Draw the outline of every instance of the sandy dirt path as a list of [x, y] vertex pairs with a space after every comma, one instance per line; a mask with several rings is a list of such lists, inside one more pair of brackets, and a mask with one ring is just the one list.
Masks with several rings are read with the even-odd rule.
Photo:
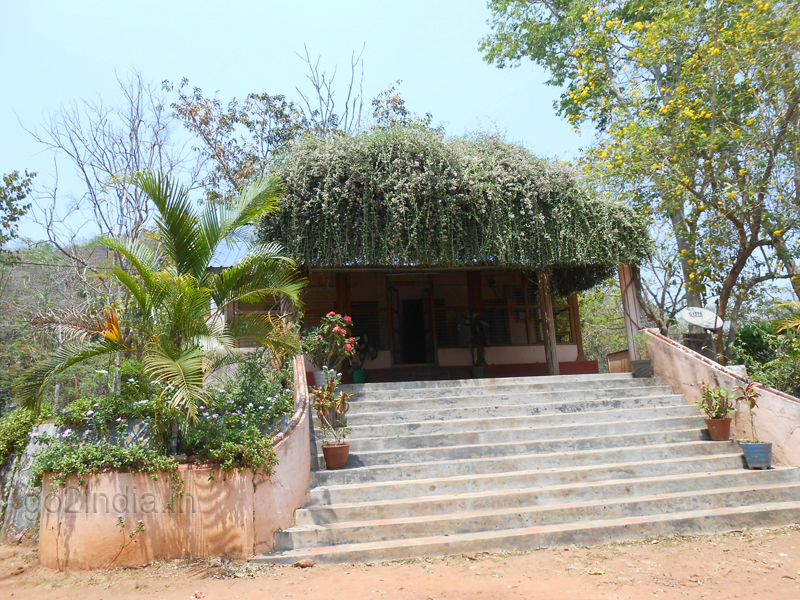
[[386, 564], [315, 566], [311, 568], [256, 566], [240, 562], [202, 561], [177, 561], [153, 564], [143, 568], [76, 573], [57, 572], [37, 566], [34, 549], [0, 546], [0, 598], [57, 600], [132, 600], [191, 599], [198, 590], [207, 600], [278, 599], [350, 600], [388, 598], [424, 600], [531, 598], [539, 600], [590, 599], [695, 598], [721, 599], [746, 598], [800, 600], [800, 526], [778, 530], [734, 533], [720, 536], [664, 538], [628, 544], [539, 550], [519, 555], [487, 554], [425, 559]]

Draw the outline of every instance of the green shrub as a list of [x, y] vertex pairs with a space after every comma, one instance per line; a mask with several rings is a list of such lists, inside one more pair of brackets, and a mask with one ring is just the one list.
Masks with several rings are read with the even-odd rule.
[[42, 410], [38, 415], [30, 408], [17, 408], [0, 418], [0, 466], [4, 465], [10, 457], [23, 451], [28, 443], [31, 433], [35, 426], [52, 416], [52, 409], [50, 405], [42, 405]]
[[271, 436], [264, 436], [259, 429], [253, 426], [249, 426], [244, 429], [225, 429], [217, 435], [211, 435], [204, 439], [202, 448], [204, 457], [211, 462], [218, 463], [223, 470], [230, 470], [235, 468], [240, 471], [247, 469], [254, 471], [262, 470], [268, 475], [272, 473], [272, 469], [278, 463]]
[[31, 470], [34, 483], [41, 486], [43, 474], [51, 472], [54, 485], [62, 486], [70, 476], [79, 476], [83, 485], [83, 476], [113, 471], [147, 473], [155, 480], [161, 472], [169, 472], [177, 479], [177, 464], [174, 459], [156, 451], [135, 445], [126, 448], [107, 442], [99, 442], [87, 444], [70, 441], [55, 442], [38, 455]]

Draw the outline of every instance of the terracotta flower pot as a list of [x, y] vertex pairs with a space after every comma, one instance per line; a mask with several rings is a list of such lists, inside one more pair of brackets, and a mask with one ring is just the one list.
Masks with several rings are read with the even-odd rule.
[[710, 436], [713, 441], [725, 441], [730, 439], [731, 418], [727, 418], [723, 419], [707, 419], [705, 420]]
[[346, 465], [349, 456], [350, 444], [338, 444], [336, 445], [323, 445], [322, 448], [327, 469], [332, 470], [343, 469]]

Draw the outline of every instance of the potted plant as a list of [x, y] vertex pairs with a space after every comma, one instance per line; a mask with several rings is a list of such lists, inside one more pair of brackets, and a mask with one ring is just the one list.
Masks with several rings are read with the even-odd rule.
[[631, 361], [632, 370], [634, 378], [649, 378], [651, 375], [652, 362], [650, 358], [648, 337], [644, 334], [637, 334], [634, 338], [634, 343], [636, 350], [636, 354], [641, 358]]
[[768, 469], [773, 465], [772, 456], [772, 443], [758, 441], [754, 425], [754, 411], [757, 407], [757, 400], [760, 396], [760, 392], [755, 387], [756, 382], [749, 380], [746, 386], [736, 386], [736, 402], [746, 402], [749, 409], [749, 418], [751, 426], [751, 439], [747, 439], [739, 440], [747, 466], [751, 469]]
[[730, 439], [730, 430], [731, 418], [727, 415], [736, 410], [732, 401], [734, 395], [726, 389], [708, 385], [704, 380], [700, 382], [701, 399], [696, 405], [708, 416], [705, 420], [711, 439], [715, 441], [723, 441]]
[[341, 374], [331, 369], [322, 367], [327, 381], [323, 386], [311, 388], [311, 395], [313, 399], [313, 407], [316, 411], [321, 423], [321, 429], [323, 436], [323, 443], [322, 448], [327, 469], [333, 470], [345, 468], [349, 455], [350, 445], [344, 441], [350, 430], [347, 426], [346, 414], [349, 409], [349, 399], [354, 395], [341, 391], [336, 395], [336, 390], [341, 380]]
[[483, 378], [485, 374], [486, 361], [485, 358], [485, 349], [488, 344], [488, 339], [489, 323], [483, 319], [477, 311], [471, 311], [468, 317], [465, 318], [464, 325], [469, 327], [470, 335], [469, 347], [473, 364], [471, 372], [473, 378]]
[[370, 344], [368, 336], [365, 335], [361, 338], [354, 338], [359, 340], [354, 357], [351, 361], [352, 366], [350, 371], [353, 377], [353, 382], [359, 384], [367, 382], [367, 372], [363, 367], [365, 362], [368, 357], [372, 360], [376, 359], [378, 354], [378, 350]]
[[320, 325], [307, 331], [302, 338], [302, 348], [315, 368], [314, 373], [315, 385], [324, 386], [327, 382], [322, 368], [327, 367], [338, 372], [345, 360], [352, 359], [355, 353], [357, 338], [351, 336], [352, 318], [331, 311], [321, 319]]

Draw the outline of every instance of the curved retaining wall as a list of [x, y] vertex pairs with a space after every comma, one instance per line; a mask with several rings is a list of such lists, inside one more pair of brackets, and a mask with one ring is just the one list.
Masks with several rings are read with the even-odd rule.
[[[757, 388], [761, 395], [754, 413], [755, 435], [751, 430], [749, 407], [742, 402], [733, 414], [732, 437], [739, 439], [755, 439], [773, 443], [773, 457], [778, 464], [800, 466], [800, 399], [758, 383]], [[661, 378], [662, 382], [673, 387], [674, 391], [685, 395], [687, 403], [697, 403], [700, 399], [699, 381], [704, 380], [710, 384], [733, 391], [736, 386], [747, 384], [745, 378], [674, 341], [663, 336], [655, 329], [643, 330], [648, 336], [649, 350], [653, 364], [654, 375]]]
[[[211, 466], [180, 465], [183, 495], [175, 500], [173, 508], [168, 508], [173, 482], [170, 475], [164, 473], [156, 480], [139, 473], [109, 473], [86, 477], [84, 486], [76, 478], [69, 479], [65, 487], [52, 486], [48, 476], [43, 482], [39, 547], [39, 560], [42, 565], [57, 569], [95, 569], [110, 566], [135, 566], [162, 559], [223, 557], [241, 559], [273, 549], [275, 531], [295, 524], [295, 511], [306, 503], [311, 480], [310, 409], [302, 357], [295, 357], [295, 412], [281, 433], [275, 437], [275, 448], [279, 461], [271, 476], [249, 470], [224, 472]], [[135, 529], [140, 518], [146, 529], [130, 539], [127, 534]], [[119, 515], [124, 519], [124, 527], [119, 526]]]

